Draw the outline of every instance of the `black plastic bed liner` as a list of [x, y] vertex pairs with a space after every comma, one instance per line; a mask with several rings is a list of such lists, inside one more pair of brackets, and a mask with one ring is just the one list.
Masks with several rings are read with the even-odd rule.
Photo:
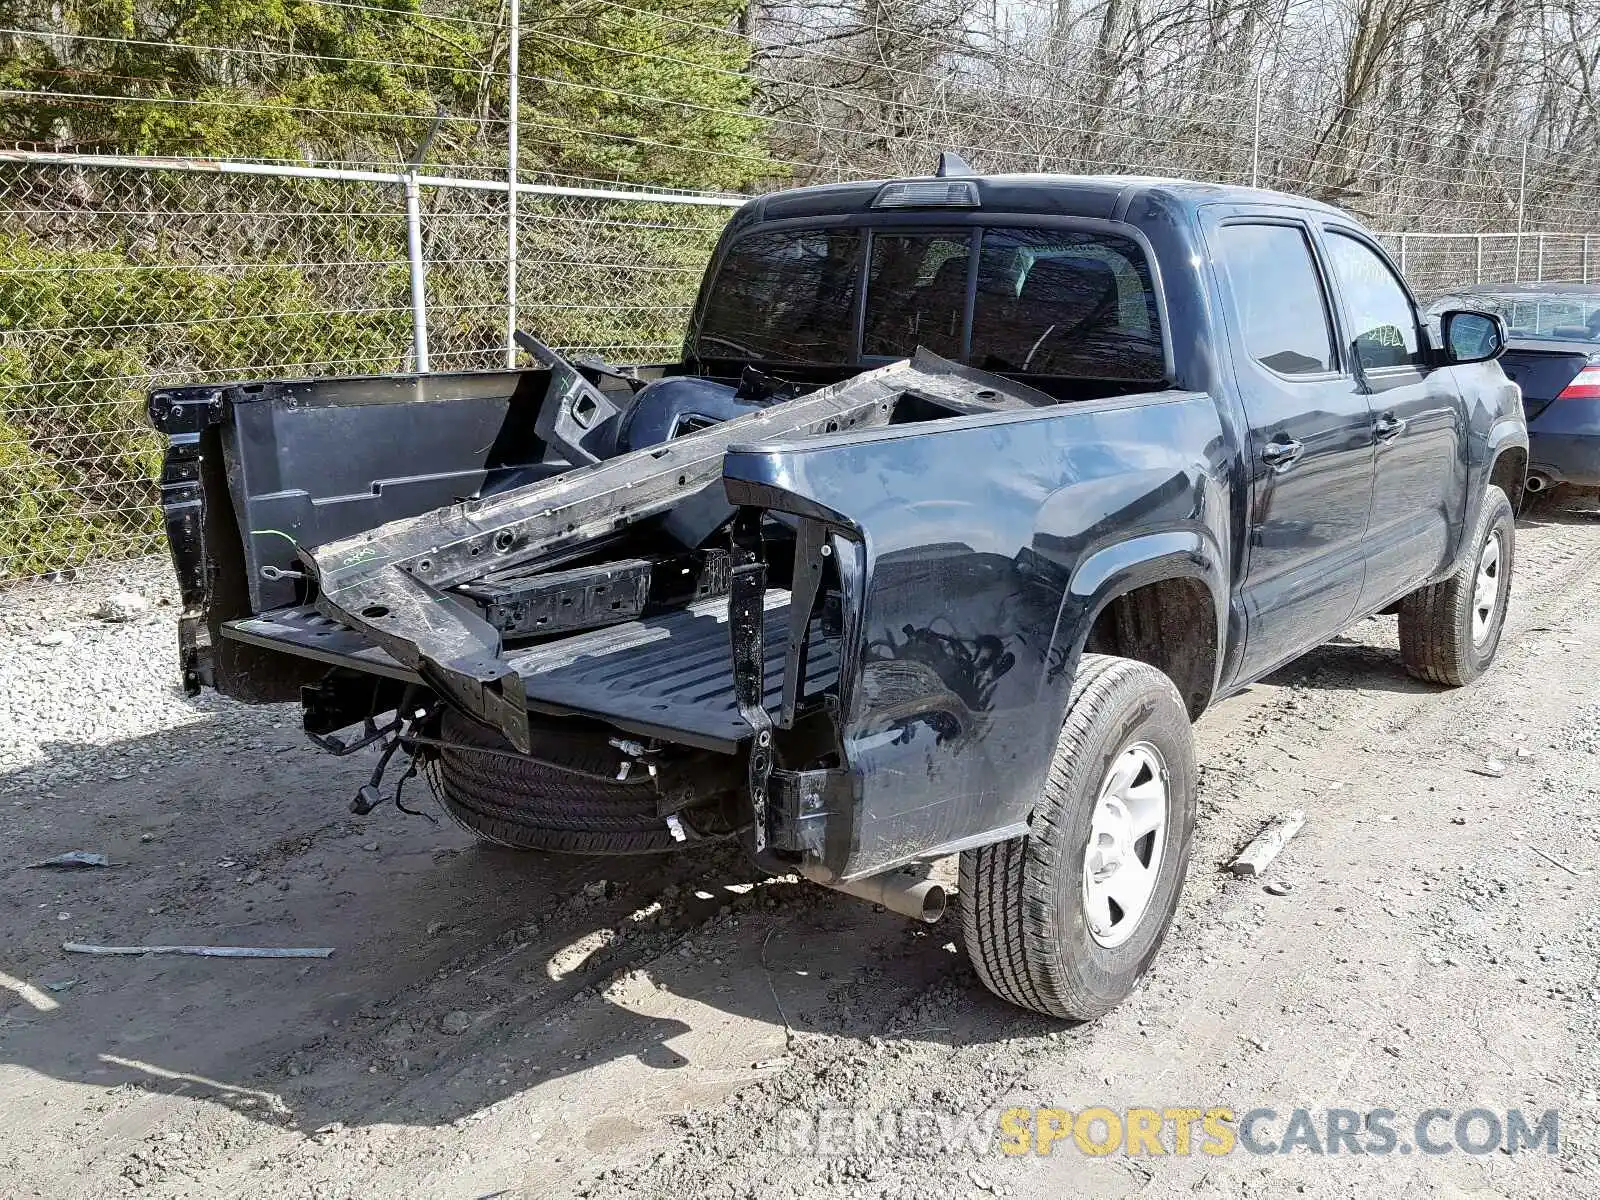
[[[594, 717], [630, 732], [733, 754], [753, 733], [736, 706], [726, 596], [702, 600], [685, 608], [533, 646], [505, 651], [505, 662], [523, 678], [530, 711]], [[418, 681], [418, 677], [364, 637], [309, 607], [296, 607], [223, 624], [223, 635], [238, 641], [401, 680]], [[769, 588], [765, 596], [766, 703], [775, 709], [780, 703], [788, 627], [789, 591]], [[813, 637], [804, 692], [814, 694], [835, 680], [839, 661], [832, 641]]]

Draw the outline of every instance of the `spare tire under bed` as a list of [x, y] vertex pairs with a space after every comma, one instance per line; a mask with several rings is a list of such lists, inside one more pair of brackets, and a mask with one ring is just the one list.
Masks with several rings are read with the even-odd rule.
[[487, 842], [511, 848], [591, 854], [651, 853], [679, 846], [658, 811], [658, 790], [648, 772], [638, 771], [621, 781], [614, 778], [622, 757], [604, 730], [562, 721], [559, 729], [535, 724], [531, 730], [533, 759], [521, 757], [499, 734], [447, 707], [441, 718], [439, 736], [444, 745], [425, 761], [424, 771], [443, 808], [457, 823]]

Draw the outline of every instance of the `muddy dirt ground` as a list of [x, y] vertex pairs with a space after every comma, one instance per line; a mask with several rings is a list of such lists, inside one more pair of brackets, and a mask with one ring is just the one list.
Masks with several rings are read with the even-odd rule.
[[[113, 626], [90, 616], [111, 579], [46, 588], [0, 610], [0, 1192], [7, 1196], [561, 1197], [1172, 1196], [1600, 1196], [1600, 904], [1600, 516], [1569, 510], [1522, 522], [1509, 629], [1492, 673], [1457, 693], [1415, 684], [1399, 666], [1394, 618], [1374, 618], [1207, 715], [1198, 729], [1204, 783], [1197, 849], [1178, 920], [1149, 980], [1122, 1008], [1092, 1026], [1067, 1027], [1009, 1008], [982, 990], [957, 948], [954, 921], [926, 928], [790, 879], [764, 879], [726, 849], [645, 860], [544, 859], [477, 847], [455, 827], [384, 808], [362, 820], [344, 808], [373, 760], [327, 758], [304, 742], [294, 712], [183, 700], [171, 666], [171, 607]], [[1015, 1105], [1276, 1107], [1560, 1109], [1559, 1155], [1006, 1157], [988, 1148], [817, 1156], [774, 1137], [799, 1112], [915, 1108], [962, 1115]], [[332, 946], [327, 962], [89, 957], [63, 954], [63, 940]], [[1221, 870], [1271, 815], [1295, 807], [1310, 818], [1267, 877], [1294, 885], [1284, 897]], [[24, 866], [68, 849], [106, 852], [116, 867], [63, 874]], [[153, 601], [172, 591], [157, 563], [132, 579]], [[420, 782], [409, 798], [437, 816]]]

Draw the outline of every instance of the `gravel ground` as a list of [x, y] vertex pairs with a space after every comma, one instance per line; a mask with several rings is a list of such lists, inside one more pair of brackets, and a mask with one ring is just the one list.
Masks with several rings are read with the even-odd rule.
[[[86, 575], [82, 582], [46, 584], [0, 594], [0, 695], [4, 696], [5, 737], [0, 740], [0, 770], [6, 788], [13, 791], [64, 784], [104, 770], [108, 754], [124, 760], [111, 775], [151, 768], [162, 756], [150, 739], [162, 732], [224, 721], [243, 733], [261, 727], [261, 715], [209, 694], [193, 700], [184, 696], [175, 670], [177, 591], [170, 565], [160, 558], [126, 564], [113, 575], [103, 570]], [[109, 598], [131, 592], [145, 601], [146, 611], [126, 622], [103, 621], [94, 615]]]
[[[1130, 1001], [1094, 1026], [1063, 1027], [1009, 1008], [982, 991], [944, 926], [922, 927], [791, 879], [761, 879], [729, 851], [629, 860], [544, 859], [477, 847], [452, 826], [384, 810], [357, 820], [344, 807], [373, 760], [318, 755], [298, 733], [296, 712], [184, 699], [176, 683], [171, 586], [163, 563], [0, 598], [0, 810], [8, 825], [0, 893], [0, 1164], [6, 1196], [565, 1197], [1189, 1196], [1600, 1196], [1600, 920], [1592, 897], [1600, 859], [1600, 519], [1565, 512], [1521, 524], [1511, 624], [1494, 670], [1458, 693], [1418, 686], [1398, 666], [1393, 618], [1369, 620], [1201, 721], [1202, 822], [1180, 916], [1153, 973]], [[804, 1154], [778, 1136], [821, 1110], [927, 1109], [950, 1120], [1009, 1106], [1390, 1107], [1408, 1119], [1426, 1108], [1561, 1109], [1561, 1153], [1373, 1157], [1000, 1155], [991, 1132], [978, 1148], [898, 1141], [874, 1153]], [[334, 946], [328, 962], [84, 958], [61, 953], [63, 940]], [[1220, 870], [1269, 816], [1301, 806], [1310, 819], [1269, 876], [1294, 887], [1280, 898]], [[61, 874], [23, 865], [74, 848], [107, 853], [116, 867]], [[126, 589], [150, 601], [148, 614], [113, 625], [92, 615], [112, 592]]]

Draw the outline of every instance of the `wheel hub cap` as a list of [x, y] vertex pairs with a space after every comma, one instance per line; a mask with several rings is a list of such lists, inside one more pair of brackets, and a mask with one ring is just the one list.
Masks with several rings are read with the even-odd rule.
[[1472, 604], [1472, 634], [1475, 645], [1480, 646], [1487, 642], [1494, 625], [1495, 610], [1498, 604], [1501, 576], [1501, 540], [1498, 532], [1487, 539], [1481, 551], [1476, 570]]
[[1168, 775], [1161, 753], [1150, 743], [1138, 742], [1126, 748], [1115, 758], [1105, 776], [1091, 821], [1083, 872], [1083, 898], [1090, 934], [1101, 947], [1113, 948], [1126, 942], [1138, 928], [1155, 891], [1164, 850], [1168, 804]]

